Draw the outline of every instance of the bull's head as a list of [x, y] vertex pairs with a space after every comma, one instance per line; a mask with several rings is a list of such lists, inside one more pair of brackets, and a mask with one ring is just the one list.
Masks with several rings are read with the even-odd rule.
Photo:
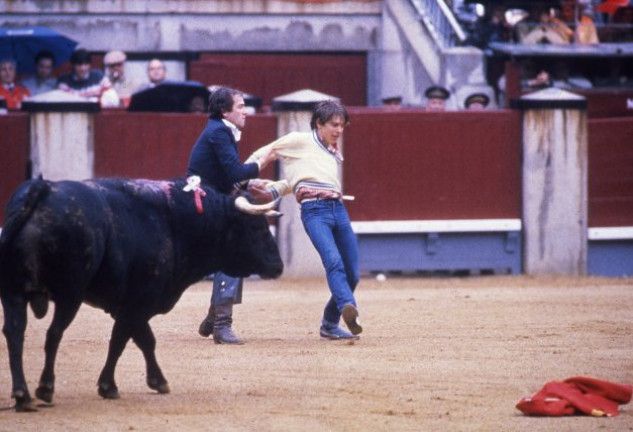
[[272, 234], [267, 220], [263, 213], [269, 214], [273, 209], [276, 203], [261, 205], [250, 204], [245, 197], [236, 197], [235, 202], [236, 214], [225, 232], [224, 240], [225, 244], [221, 258], [223, 264], [221, 270], [225, 273], [232, 276], [246, 277], [252, 274], [257, 274], [264, 278], [275, 278], [280, 276], [283, 270], [283, 263], [275, 239]]

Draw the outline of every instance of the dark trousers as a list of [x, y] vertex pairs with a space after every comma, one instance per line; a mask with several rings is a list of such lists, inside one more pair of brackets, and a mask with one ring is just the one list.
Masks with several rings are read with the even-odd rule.
[[243, 279], [229, 276], [221, 272], [214, 273], [213, 282], [213, 288], [210, 302], [213, 307], [226, 304], [230, 302], [234, 304], [240, 304], [242, 300]]

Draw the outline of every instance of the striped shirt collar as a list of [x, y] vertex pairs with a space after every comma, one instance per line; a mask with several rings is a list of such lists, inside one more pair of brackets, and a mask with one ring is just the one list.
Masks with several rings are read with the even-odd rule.
[[312, 133], [313, 139], [317, 144], [318, 146], [329, 154], [333, 156], [338, 163], [342, 163], [343, 162], [343, 158], [337, 147], [326, 147], [319, 137], [316, 130], [312, 130]]

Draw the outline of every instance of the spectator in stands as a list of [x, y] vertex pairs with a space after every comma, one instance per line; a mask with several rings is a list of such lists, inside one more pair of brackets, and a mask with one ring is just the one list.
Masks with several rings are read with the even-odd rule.
[[446, 102], [450, 95], [449, 91], [443, 87], [439, 86], [430, 86], [425, 91], [425, 96], [427, 99], [426, 110], [439, 112], [446, 111]]
[[200, 113], [202, 113], [206, 112], [206, 103], [205, 99], [201, 96], [194, 96], [189, 103], [187, 108], [189, 112]]
[[570, 66], [567, 61], [559, 59], [554, 62], [553, 70], [551, 80], [552, 86], [557, 88], [570, 90], [577, 89], [589, 89], [593, 87], [591, 81], [579, 74], [570, 74]]
[[466, 110], [477, 111], [481, 110], [485, 110], [489, 104], [490, 100], [489, 96], [484, 93], [473, 93], [466, 98], [464, 102], [464, 106]]
[[[234, 89], [219, 87], [209, 95], [209, 121], [192, 149], [187, 170], [187, 176], [199, 176], [204, 183], [223, 193], [231, 193], [239, 182], [257, 178], [264, 167], [271, 162], [274, 155], [270, 153], [255, 162], [242, 164], [239, 159], [237, 145], [246, 122], [246, 107], [242, 93]], [[198, 331], [201, 336], [208, 337], [211, 333], [216, 344], [240, 344], [244, 343], [232, 331], [232, 320], [233, 305], [241, 302], [242, 278], [234, 278], [217, 271], [214, 276], [212, 293], [208, 313], [200, 325]]]
[[71, 56], [70, 60], [72, 68], [72, 72], [68, 74], [60, 76], [57, 82], [57, 88], [64, 91], [77, 95], [96, 102], [100, 102], [102, 107], [109, 107], [118, 106], [120, 102], [117, 93], [112, 89], [112, 85], [108, 79], [101, 71], [91, 68], [91, 55], [86, 49], [77, 49]]
[[576, 29], [574, 35], [574, 42], [581, 44], [588, 44], [599, 43], [597, 32], [594, 22], [594, 10], [592, 0], [561, 0], [561, 8], [560, 19], [570, 25], [575, 25]]
[[[271, 151], [276, 158], [283, 159], [286, 178], [269, 186], [273, 197], [293, 194], [300, 206], [302, 223], [307, 234], [320, 256], [325, 269], [328, 286], [331, 295], [324, 309], [320, 330], [320, 337], [333, 340], [356, 339], [363, 329], [358, 321], [358, 311], [354, 293], [359, 280], [358, 245], [343, 200], [342, 190], [338, 176], [343, 161], [338, 144], [349, 121], [347, 110], [340, 102], [329, 100], [320, 103], [315, 107], [310, 124], [312, 132], [292, 132], [259, 149], [248, 158], [247, 162], [265, 158]], [[348, 328], [349, 332], [339, 326], [341, 317]]]
[[140, 85], [138, 82], [126, 75], [125, 70], [125, 64], [127, 57], [125, 53], [118, 50], [107, 52], [104, 58], [104, 62], [106, 75], [111, 83], [119, 98], [121, 107], [125, 107], [129, 106], [131, 95], [139, 89]]
[[559, 17], [560, 12], [555, 9], [548, 10], [544, 8], [539, 11], [539, 23], [526, 35], [521, 39], [521, 43], [530, 44], [546, 43], [553, 44], [568, 44], [573, 41], [574, 33]]
[[624, 69], [622, 62], [623, 60], [619, 58], [610, 58], [608, 61], [608, 72], [606, 76], [598, 77], [595, 80], [595, 87], [613, 87], [618, 88], [622, 87], [629, 88], [633, 87], [633, 74], [627, 75]]
[[[550, 75], [545, 69], [538, 67], [537, 63], [530, 57], [520, 59], [519, 64], [520, 83], [515, 83], [520, 87], [519, 91], [527, 91], [541, 89], [552, 86]], [[499, 79], [497, 83], [498, 99], [498, 107], [507, 107], [506, 94], [507, 86], [508, 84], [504, 73]]]
[[56, 88], [57, 80], [53, 75], [54, 63], [55, 59], [53, 54], [48, 51], [40, 51], [35, 58], [36, 73], [22, 80], [20, 83], [29, 90], [31, 96], [33, 96], [53, 90]]
[[7, 109], [12, 110], [20, 109], [23, 100], [31, 95], [30, 94], [29, 90], [25, 87], [15, 82], [16, 74], [16, 61], [13, 59], [2, 59], [0, 62], [0, 98], [6, 99], [6, 105]]
[[402, 97], [400, 96], [388, 96], [390, 97], [386, 97], [381, 100], [382, 106], [384, 108], [388, 110], [395, 111], [400, 110], [402, 106]]
[[164, 64], [161, 60], [157, 59], [153, 59], [148, 62], [147, 72], [148, 82], [141, 85], [137, 91], [140, 91], [155, 87], [160, 84], [166, 81], [166, 68]]

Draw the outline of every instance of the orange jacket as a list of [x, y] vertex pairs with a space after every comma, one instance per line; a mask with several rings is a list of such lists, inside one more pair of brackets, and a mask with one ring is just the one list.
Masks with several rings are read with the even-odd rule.
[[18, 84], [14, 84], [12, 91], [5, 85], [0, 85], [0, 98], [6, 99], [6, 104], [8, 109], [20, 109], [22, 100], [30, 96], [30, 93], [28, 89]]

